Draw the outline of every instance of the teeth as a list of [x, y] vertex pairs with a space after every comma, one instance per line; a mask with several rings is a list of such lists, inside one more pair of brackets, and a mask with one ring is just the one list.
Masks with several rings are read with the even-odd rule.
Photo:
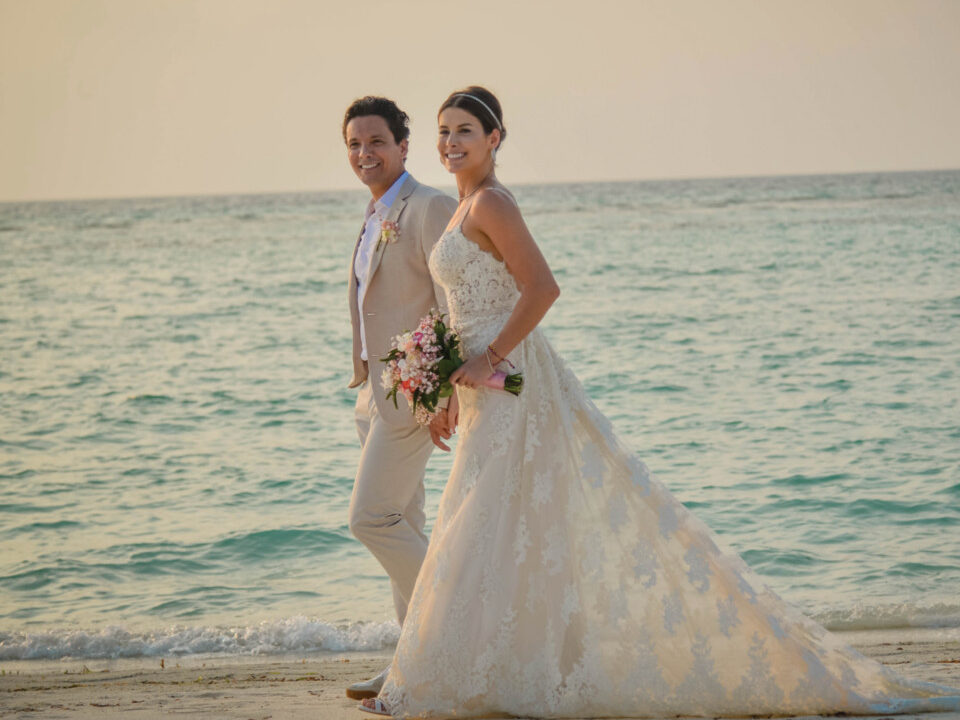
[[371, 164], [366, 164], [368, 165], [361, 164], [360, 167], [362, 169], [370, 169], [377, 166], [378, 164], [379, 163], [375, 163]]
[[464, 153], [457, 153], [455, 154], [447, 154], [448, 159], [459, 159], [463, 157], [464, 157]]

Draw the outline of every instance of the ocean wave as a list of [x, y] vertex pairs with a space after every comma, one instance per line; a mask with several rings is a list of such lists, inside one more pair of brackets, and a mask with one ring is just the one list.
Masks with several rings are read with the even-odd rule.
[[78, 230], [101, 229], [128, 229], [134, 226], [135, 220], [118, 220], [114, 221], [108, 220], [93, 220], [95, 221], [77, 223], [74, 228]]
[[813, 618], [829, 630], [836, 631], [871, 630], [909, 628], [937, 628], [960, 627], [960, 604], [943, 602], [920, 605], [912, 603], [857, 603], [850, 607], [828, 609], [815, 613]]
[[[150, 631], [132, 630], [119, 626], [112, 626], [97, 630], [68, 629], [31, 632], [0, 632], [0, 661], [80, 659], [103, 659], [149, 657], [174, 657], [205, 654], [244, 655], [273, 655], [320, 652], [379, 651], [394, 648], [399, 637], [399, 626], [394, 621], [335, 624], [302, 616], [298, 616], [247, 626], [174, 626]], [[922, 606], [906, 603], [869, 604], [859, 603], [851, 607], [829, 609], [812, 614], [812, 618], [832, 632], [849, 631], [960, 627], [960, 604], [938, 603]]]
[[153, 631], [133, 631], [116, 625], [97, 630], [66, 629], [35, 632], [0, 632], [0, 661], [78, 658], [99, 659], [176, 656], [203, 654], [262, 655], [315, 652], [374, 651], [394, 647], [399, 636], [399, 628], [396, 622], [359, 622], [346, 625], [337, 625], [304, 617], [294, 617], [250, 626], [174, 626]]

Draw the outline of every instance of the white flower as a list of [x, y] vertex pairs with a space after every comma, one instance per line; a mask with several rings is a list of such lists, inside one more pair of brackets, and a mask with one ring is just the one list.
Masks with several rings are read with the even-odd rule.
[[393, 374], [389, 367], [388, 367], [383, 370], [381, 377], [381, 383], [383, 388], [388, 391], [392, 390], [394, 385]]

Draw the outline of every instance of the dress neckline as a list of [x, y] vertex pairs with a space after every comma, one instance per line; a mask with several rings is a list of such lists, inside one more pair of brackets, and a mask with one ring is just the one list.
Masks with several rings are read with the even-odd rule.
[[458, 234], [464, 242], [471, 246], [475, 251], [481, 255], [489, 257], [492, 261], [503, 268], [506, 272], [512, 276], [503, 259], [498, 258], [490, 252], [482, 248], [475, 242], [466, 237], [462, 230], [462, 219], [459, 224], [453, 228], [445, 231], [444, 235]]
[[474, 246], [480, 252], [491, 257], [495, 261], [501, 265], [509, 272], [505, 262], [502, 258], [498, 258], [490, 252], [481, 248], [478, 244], [466, 237], [463, 232], [462, 227], [475, 200], [471, 200], [463, 212], [457, 225], [453, 228], [444, 232], [446, 234], [454, 231], [458, 232], [464, 240]]

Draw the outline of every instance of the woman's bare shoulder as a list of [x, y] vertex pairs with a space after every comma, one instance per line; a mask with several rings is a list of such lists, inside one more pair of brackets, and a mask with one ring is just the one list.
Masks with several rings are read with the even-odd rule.
[[509, 190], [502, 186], [492, 186], [480, 190], [470, 209], [477, 219], [510, 217], [514, 215], [519, 216], [519, 207], [515, 198]]

